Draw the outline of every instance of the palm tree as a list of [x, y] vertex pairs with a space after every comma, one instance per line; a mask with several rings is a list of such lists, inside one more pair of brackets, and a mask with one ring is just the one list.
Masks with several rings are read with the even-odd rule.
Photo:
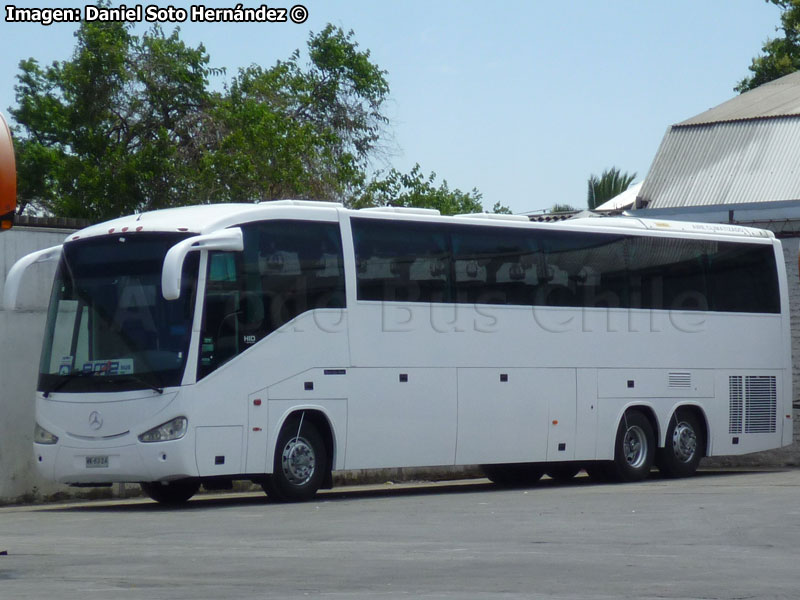
[[576, 212], [578, 209], [568, 204], [556, 203], [550, 208], [550, 213], [571, 212]]
[[599, 178], [593, 174], [589, 177], [588, 184], [588, 194], [587, 201], [589, 209], [593, 209], [626, 190], [636, 177], [636, 173], [630, 174], [626, 173], [622, 173], [615, 167], [605, 170]]

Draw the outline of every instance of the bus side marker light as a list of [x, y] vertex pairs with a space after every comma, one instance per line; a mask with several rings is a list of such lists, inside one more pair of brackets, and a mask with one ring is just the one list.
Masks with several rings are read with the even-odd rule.
[[399, 382], [408, 382], [408, 374], [400, 374], [399, 377]]
[[500, 374], [500, 381], [503, 382], [508, 382], [508, 374]]
[[313, 381], [306, 381], [308, 382], [304, 382], [304, 389], [307, 391], [313, 391], [314, 387], [314, 385]]
[[630, 388], [634, 388], [635, 386], [634, 380], [628, 380], [627, 383], [627, 387]]
[[256, 406], [261, 406], [262, 404], [262, 403], [261, 399], [256, 399], [253, 401], [253, 405]]
[[558, 425], [558, 420], [553, 420], [552, 423], [553, 426]]

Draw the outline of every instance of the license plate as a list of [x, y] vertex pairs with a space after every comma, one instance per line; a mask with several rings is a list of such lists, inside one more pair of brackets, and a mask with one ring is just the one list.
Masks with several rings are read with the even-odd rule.
[[109, 456], [87, 456], [85, 460], [86, 462], [86, 468], [107, 468], [109, 465]]

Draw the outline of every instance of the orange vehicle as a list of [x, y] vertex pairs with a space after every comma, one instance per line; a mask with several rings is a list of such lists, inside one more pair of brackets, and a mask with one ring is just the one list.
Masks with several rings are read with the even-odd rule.
[[13, 225], [16, 206], [16, 173], [14, 151], [10, 130], [1, 113], [0, 116], [0, 231], [10, 229]]

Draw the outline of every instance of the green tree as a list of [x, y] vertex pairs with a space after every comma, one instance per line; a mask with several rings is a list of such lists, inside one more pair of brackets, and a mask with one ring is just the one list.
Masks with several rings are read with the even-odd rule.
[[[178, 28], [167, 36], [158, 26], [137, 37], [128, 24], [93, 22], [80, 25], [72, 58], [43, 67], [33, 58], [21, 62], [15, 91], [18, 106], [10, 111], [16, 122], [15, 134], [21, 211], [31, 204], [53, 215], [102, 220], [129, 213], [187, 204], [230, 201], [249, 202], [288, 198], [335, 200], [351, 205], [431, 206], [445, 213], [482, 211], [480, 192], [454, 190], [415, 169], [404, 175], [392, 169], [384, 180], [366, 177], [374, 160], [380, 158], [388, 121], [382, 111], [389, 92], [386, 73], [371, 61], [369, 51], [359, 49], [352, 33], [330, 25], [308, 38], [306, 59], [298, 52], [268, 68], [256, 65], [241, 70], [218, 92], [209, 91], [209, 76], [225, 73], [209, 66], [210, 58], [202, 45], [192, 49], [181, 41]], [[497, 203], [496, 213], [509, 210]]]
[[[458, 189], [450, 189], [446, 179], [437, 184], [436, 179], [437, 175], [432, 171], [426, 178], [419, 164], [415, 164], [409, 173], [402, 173], [392, 168], [384, 177], [376, 176], [366, 186], [362, 194], [352, 205], [356, 208], [384, 206], [430, 208], [439, 210], [441, 214], [448, 215], [483, 212], [482, 195], [475, 187], [469, 192], [463, 192]], [[511, 210], [497, 202], [492, 209], [494, 213], [510, 214]]]
[[800, 69], [800, 0], [765, 0], [779, 7], [782, 11], [780, 19], [782, 24], [775, 30], [783, 33], [780, 37], [767, 39], [762, 48], [763, 54], [752, 59], [749, 69], [752, 75], [741, 80], [733, 90], [741, 93], [751, 90], [763, 84], [791, 73]]
[[570, 212], [574, 212], [578, 210], [576, 208], [568, 204], [556, 203], [550, 208], [550, 212], [553, 213]]
[[588, 184], [587, 205], [590, 210], [594, 209], [614, 197], [625, 191], [636, 177], [636, 173], [631, 174], [625, 173], [621, 173], [617, 167], [604, 170], [600, 177], [593, 174], [588, 178]]
[[346, 201], [363, 185], [366, 170], [378, 151], [378, 142], [388, 121], [381, 111], [389, 91], [385, 73], [369, 61], [369, 51], [359, 51], [353, 33], [329, 25], [319, 34], [311, 34], [308, 41], [309, 63], [302, 66], [299, 51], [268, 69], [255, 65], [240, 70], [212, 111], [213, 121], [218, 128], [219, 146], [206, 159], [203, 171], [207, 188], [219, 200], [245, 201], [298, 198]]
[[20, 210], [32, 203], [53, 214], [101, 220], [124, 213], [189, 202], [193, 194], [192, 159], [200, 153], [202, 117], [211, 97], [207, 91], [208, 57], [203, 47], [189, 48], [179, 39], [177, 30], [167, 37], [158, 27], [139, 38], [131, 34], [129, 25], [113, 22], [83, 23], [76, 34], [77, 44], [71, 59], [42, 68], [35, 59], [22, 60], [15, 90], [18, 106], [10, 111], [16, 122]]

